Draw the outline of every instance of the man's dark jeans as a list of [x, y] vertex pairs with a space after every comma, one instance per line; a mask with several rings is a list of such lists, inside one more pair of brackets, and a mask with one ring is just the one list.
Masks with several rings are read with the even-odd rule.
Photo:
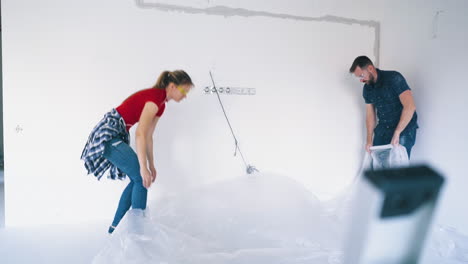
[[[400, 136], [399, 144], [404, 146], [406, 149], [408, 154], [408, 158], [410, 158], [411, 152], [411, 150], [415, 143], [416, 139], [416, 135], [417, 129], [412, 129], [408, 131], [403, 131], [403, 132]], [[390, 130], [389, 131], [381, 132], [374, 132], [373, 146], [390, 144], [393, 136], [393, 132], [394, 131]]]

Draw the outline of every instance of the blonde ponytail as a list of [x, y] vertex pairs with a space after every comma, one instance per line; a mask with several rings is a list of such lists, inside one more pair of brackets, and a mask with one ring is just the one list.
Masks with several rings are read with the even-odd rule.
[[177, 85], [193, 85], [192, 81], [190, 77], [185, 71], [181, 70], [176, 70], [174, 71], [166, 71], [162, 72], [158, 78], [156, 83], [153, 87], [153, 88], [162, 89], [166, 89], [167, 86], [172, 82]]

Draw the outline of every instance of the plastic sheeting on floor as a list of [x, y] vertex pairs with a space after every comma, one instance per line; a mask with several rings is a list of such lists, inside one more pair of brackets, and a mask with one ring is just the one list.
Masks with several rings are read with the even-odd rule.
[[[345, 217], [336, 210], [344, 211], [346, 206], [331, 208], [321, 202], [297, 182], [287, 177], [276, 175], [257, 173], [213, 184], [179, 195], [158, 200], [146, 210], [130, 210], [100, 252], [94, 259], [93, 264], [125, 263], [194, 264], [221, 264], [247, 263], [266, 264], [333, 264], [344, 263], [341, 244]], [[428, 244], [426, 263], [468, 263], [468, 238], [459, 234], [454, 230], [438, 227]], [[379, 156], [373, 156], [373, 166], [378, 166]]]
[[338, 263], [333, 259], [339, 259], [340, 252], [335, 249], [339, 234], [332, 223], [333, 219], [326, 215], [319, 201], [299, 184], [289, 178], [276, 175], [257, 174], [215, 184], [175, 197], [164, 199], [144, 212], [140, 210], [130, 210], [117, 228], [104, 249], [95, 259], [94, 263], [307, 263]]

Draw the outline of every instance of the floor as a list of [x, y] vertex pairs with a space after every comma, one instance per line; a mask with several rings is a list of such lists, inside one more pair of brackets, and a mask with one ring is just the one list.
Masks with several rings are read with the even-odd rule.
[[[20, 264], [24, 263], [51, 264], [59, 263], [76, 264], [91, 263], [96, 255], [107, 246], [107, 242], [112, 238], [107, 233], [107, 223], [101, 223], [97, 222], [87, 223], [84, 222], [77, 225], [54, 225], [30, 227], [16, 227], [0, 228], [0, 264]], [[429, 244], [436, 247], [424, 252], [420, 263], [425, 264], [453, 264], [468, 263], [468, 237], [461, 236], [449, 230], [443, 230], [436, 234], [440, 237], [434, 241], [443, 243]], [[0, 171], [0, 224], [4, 224], [4, 195], [3, 172]], [[220, 210], [214, 207], [212, 214]], [[210, 226], [210, 234], [214, 230], [214, 226]], [[163, 238], [154, 237], [160, 241], [164, 241]], [[221, 193], [225, 195], [225, 190], [221, 188]], [[187, 202], [183, 204], [191, 204]]]
[[16, 228], [0, 229], [0, 263], [5, 264], [20, 264], [24, 263], [51, 264], [59, 263], [78, 264], [91, 263], [94, 257], [103, 247], [109, 237], [105, 231], [106, 224], [96, 224], [84, 223], [79, 226], [47, 226], [31, 228]]

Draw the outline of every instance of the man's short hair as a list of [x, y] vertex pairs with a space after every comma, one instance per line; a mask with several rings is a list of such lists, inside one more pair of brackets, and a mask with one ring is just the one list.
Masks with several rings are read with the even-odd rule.
[[356, 58], [353, 63], [349, 70], [350, 73], [354, 73], [354, 72], [358, 66], [362, 69], [370, 65], [374, 66], [373, 65], [372, 61], [366, 56], [360, 56]]

